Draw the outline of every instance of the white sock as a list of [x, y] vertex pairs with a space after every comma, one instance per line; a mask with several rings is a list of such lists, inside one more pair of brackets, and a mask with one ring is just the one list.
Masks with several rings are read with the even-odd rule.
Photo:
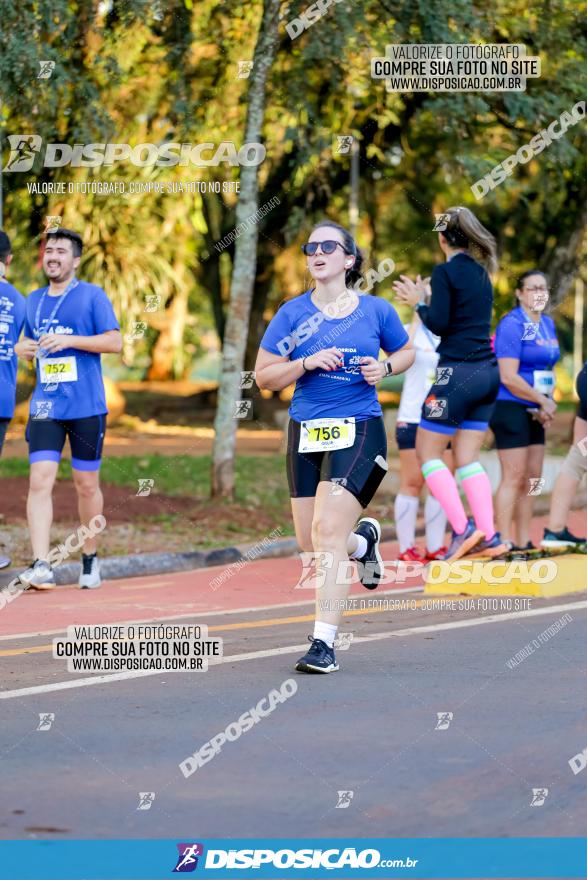
[[315, 621], [313, 637], [315, 639], [319, 639], [326, 643], [329, 647], [333, 647], [338, 627], [330, 624], [319, 621]]
[[425, 523], [426, 543], [427, 549], [430, 553], [434, 553], [445, 544], [445, 536], [447, 519], [443, 508], [439, 501], [433, 496], [429, 494], [426, 499], [425, 504]]
[[359, 534], [353, 533], [357, 541], [357, 549], [348, 556], [352, 559], [359, 559], [363, 557], [366, 553], [368, 548], [368, 544], [367, 540], [364, 536]]
[[396, 534], [398, 538], [400, 553], [402, 553], [414, 546], [415, 542], [416, 522], [419, 503], [419, 498], [400, 494], [397, 494], [394, 505]]

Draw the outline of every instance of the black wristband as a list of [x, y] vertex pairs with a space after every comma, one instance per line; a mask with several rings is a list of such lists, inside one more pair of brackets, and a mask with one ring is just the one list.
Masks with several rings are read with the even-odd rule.
[[308, 356], [305, 356], [302, 360], [302, 366], [304, 370], [304, 371], [308, 371], [308, 370], [305, 365], [305, 360], [306, 360]]

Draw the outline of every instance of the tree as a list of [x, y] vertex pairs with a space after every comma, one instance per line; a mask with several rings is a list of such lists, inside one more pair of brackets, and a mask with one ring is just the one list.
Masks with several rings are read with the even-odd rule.
[[[240, 178], [240, 195], [236, 210], [237, 234], [242, 223], [244, 228], [236, 240], [230, 291], [229, 310], [225, 328], [222, 367], [215, 424], [215, 436], [212, 460], [212, 495], [232, 498], [234, 494], [234, 459], [236, 444], [235, 402], [241, 397], [239, 390], [239, 377], [243, 369], [256, 265], [257, 224], [246, 222], [258, 211], [258, 166], [244, 166]], [[280, 0], [264, 0], [263, 13], [254, 54], [250, 83], [245, 131], [245, 143], [260, 143], [265, 113], [267, 78], [272, 65], [278, 40]]]

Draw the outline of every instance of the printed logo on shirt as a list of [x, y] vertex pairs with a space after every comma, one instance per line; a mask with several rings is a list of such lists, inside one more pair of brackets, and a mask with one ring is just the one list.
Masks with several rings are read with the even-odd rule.
[[448, 400], [444, 398], [436, 398], [435, 395], [430, 395], [425, 401], [425, 419], [446, 419], [448, 415], [447, 408]]
[[530, 322], [524, 322], [523, 326], [524, 330], [522, 336], [522, 341], [531, 341], [536, 339], [538, 326], [537, 324]]

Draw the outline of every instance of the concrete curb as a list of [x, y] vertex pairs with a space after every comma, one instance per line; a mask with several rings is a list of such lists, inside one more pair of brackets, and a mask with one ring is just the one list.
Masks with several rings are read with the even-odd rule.
[[[194, 551], [178, 553], [151, 553], [100, 558], [101, 573], [105, 579], [118, 579], [193, 570], [214, 566], [229, 566], [238, 562], [254, 561], [263, 558], [278, 558], [289, 557], [299, 552], [299, 547], [295, 538], [289, 537], [274, 540], [268, 547], [259, 548], [259, 542], [205, 551]], [[80, 561], [64, 563], [54, 569], [57, 585], [69, 585], [77, 583], [80, 570]], [[10, 568], [0, 571], [0, 588], [6, 586], [19, 575], [19, 570]], [[391, 525], [382, 527], [382, 541], [395, 541], [396, 535], [395, 528]], [[535, 507], [535, 516], [546, 515], [549, 510], [549, 501], [537, 501]], [[573, 508], [583, 508], [587, 499], [587, 495], [581, 492], [577, 494]], [[423, 524], [420, 519], [416, 532], [418, 538], [424, 534]]]
[[[178, 553], [152, 553], [100, 558], [101, 573], [104, 579], [118, 579], [185, 571], [220, 565], [228, 566], [240, 561], [248, 561], [247, 552], [259, 546], [257, 543], [238, 547], [217, 548], [209, 551], [197, 551]], [[271, 546], [256, 553], [252, 559], [285, 557], [295, 554], [298, 549], [296, 538], [284, 538], [274, 542], [275, 546]], [[81, 562], [76, 561], [62, 564], [54, 568], [55, 578], [58, 585], [69, 585], [78, 583]], [[6, 586], [19, 575], [20, 570], [10, 568], [0, 571], [0, 587]]]

